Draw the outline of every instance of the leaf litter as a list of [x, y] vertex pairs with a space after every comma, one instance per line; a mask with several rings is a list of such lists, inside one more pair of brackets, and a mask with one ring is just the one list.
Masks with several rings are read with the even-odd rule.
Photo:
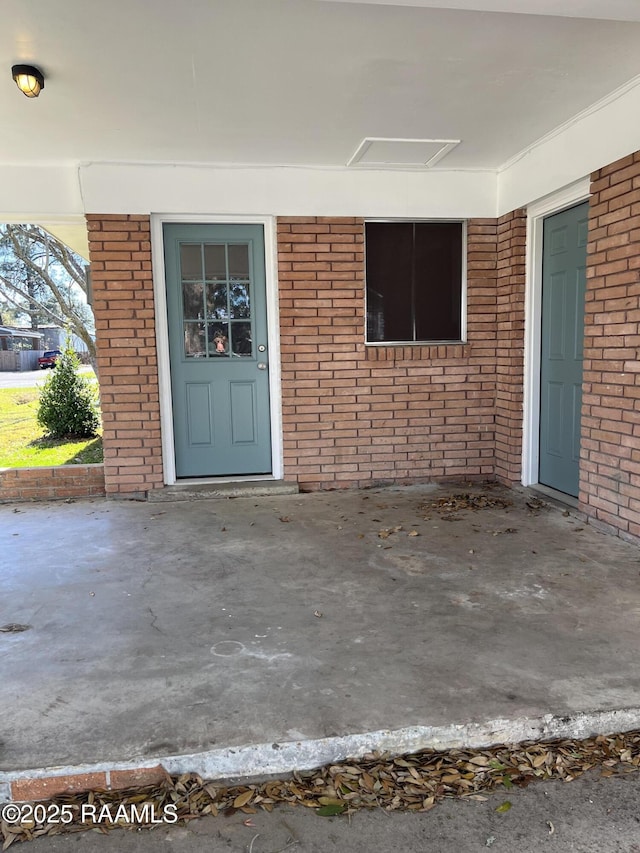
[[502, 497], [485, 494], [486, 493], [473, 494], [465, 492], [442, 497], [422, 506], [421, 510], [433, 510], [440, 511], [445, 516], [466, 509], [476, 510], [497, 508], [504, 509], [512, 505], [512, 501]]
[[[5, 850], [15, 842], [31, 840], [41, 836], [97, 829], [94, 825], [80, 823], [81, 805], [90, 803], [100, 807], [150, 803], [157, 815], [168, 804], [175, 806], [179, 824], [207, 815], [256, 814], [259, 809], [270, 812], [278, 805], [300, 805], [315, 809], [319, 816], [349, 815], [360, 809], [382, 809], [388, 811], [429, 811], [445, 798], [460, 798], [483, 802], [491, 792], [527, 787], [533, 781], [557, 779], [568, 782], [595, 768], [600, 768], [600, 777], [605, 777], [640, 771], [640, 729], [631, 732], [576, 740], [566, 739], [495, 746], [483, 749], [454, 749], [442, 752], [428, 750], [397, 757], [372, 752], [361, 759], [332, 764], [313, 771], [294, 772], [291, 778], [252, 784], [227, 786], [205, 781], [198, 774], [187, 773], [177, 777], [167, 776], [162, 784], [117, 791], [95, 791], [59, 795], [46, 802], [72, 807], [75, 822], [65, 825], [30, 821], [28, 826], [0, 823], [0, 839]], [[119, 823], [101, 825], [97, 830], [105, 833], [118, 826], [136, 830], [141, 826]], [[505, 801], [495, 809], [500, 813], [510, 809], [511, 801]]]

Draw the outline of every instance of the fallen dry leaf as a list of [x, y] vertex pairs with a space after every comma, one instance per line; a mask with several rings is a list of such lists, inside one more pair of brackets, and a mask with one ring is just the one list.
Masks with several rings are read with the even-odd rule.
[[[454, 749], [444, 752], [428, 750], [397, 757], [374, 753], [357, 760], [334, 764], [311, 771], [293, 773], [290, 779], [233, 786], [204, 781], [198, 775], [186, 773], [178, 777], [168, 777], [160, 785], [117, 791], [97, 791], [59, 795], [48, 802], [72, 807], [74, 822], [68, 825], [31, 822], [29, 826], [0, 823], [0, 839], [5, 850], [16, 841], [26, 841], [45, 835], [85, 831], [92, 828], [90, 824], [80, 824], [81, 804], [92, 803], [99, 809], [105, 804], [114, 809], [120, 804], [151, 803], [158, 814], [166, 803], [175, 805], [179, 824], [200, 816], [209, 815], [256, 814], [258, 809], [270, 812], [279, 803], [324, 810], [323, 814], [351, 814], [360, 809], [383, 809], [389, 811], [428, 811], [444, 798], [461, 798], [483, 802], [492, 791], [505, 791], [513, 787], [527, 787], [532, 781], [555, 779], [570, 781], [598, 765], [603, 777], [640, 771], [640, 729], [628, 733], [594, 737], [583, 740], [560, 740], [497, 746], [484, 749]], [[508, 800], [496, 807], [498, 814], [511, 808]], [[135, 831], [139, 824], [123, 827]], [[550, 835], [554, 825], [549, 823]]]
[[233, 800], [233, 808], [239, 809], [248, 804], [253, 797], [255, 793], [254, 789], [250, 789], [240, 794]]

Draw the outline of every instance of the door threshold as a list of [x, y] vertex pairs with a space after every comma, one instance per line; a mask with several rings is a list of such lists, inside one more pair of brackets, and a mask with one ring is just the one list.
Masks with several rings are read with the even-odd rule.
[[258, 482], [283, 482], [277, 480], [269, 473], [264, 475], [232, 475], [178, 478], [172, 486], [216, 485], [227, 483]]
[[298, 494], [299, 490], [297, 482], [276, 480], [271, 477], [242, 477], [229, 479], [223, 478], [212, 478], [187, 480], [149, 492], [147, 499], [151, 502], [207, 500], [227, 498], [276, 496]]
[[546, 485], [538, 483], [529, 486], [528, 488], [533, 491], [544, 496], [548, 499], [565, 507], [569, 507], [576, 510], [579, 510], [579, 503], [578, 498], [555, 489]]

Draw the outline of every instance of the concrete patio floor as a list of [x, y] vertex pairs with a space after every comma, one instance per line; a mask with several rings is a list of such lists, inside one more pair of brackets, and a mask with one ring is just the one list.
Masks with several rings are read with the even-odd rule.
[[[18, 622], [32, 627], [20, 633], [0, 633], [0, 782], [26, 771], [47, 772], [54, 767], [163, 765], [170, 770], [190, 769], [216, 776], [268, 772], [335, 759], [337, 753], [380, 748], [413, 748], [550, 733], [590, 734], [592, 729], [640, 727], [640, 550], [555, 507], [529, 508], [530, 492], [459, 484], [195, 502], [142, 503], [101, 500], [1, 506], [0, 626]], [[448, 512], [428, 507], [433, 501], [460, 492], [509, 499], [512, 506]]]

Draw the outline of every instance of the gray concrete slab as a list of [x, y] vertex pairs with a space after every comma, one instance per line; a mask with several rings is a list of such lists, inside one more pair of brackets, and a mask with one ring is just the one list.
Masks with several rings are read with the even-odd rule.
[[[97, 501], [0, 506], [1, 569], [0, 624], [21, 623], [32, 626], [22, 633], [0, 633], [0, 769], [4, 771], [127, 760], [151, 763], [162, 757], [256, 744], [280, 744], [410, 727], [464, 725], [492, 720], [519, 721], [546, 714], [565, 715], [639, 707], [640, 553], [636, 547], [597, 531], [559, 509], [530, 510], [526, 493], [479, 487], [422, 487], [161, 504]], [[460, 490], [509, 497], [514, 505], [505, 509], [461, 510], [450, 521], [425, 504]]]

